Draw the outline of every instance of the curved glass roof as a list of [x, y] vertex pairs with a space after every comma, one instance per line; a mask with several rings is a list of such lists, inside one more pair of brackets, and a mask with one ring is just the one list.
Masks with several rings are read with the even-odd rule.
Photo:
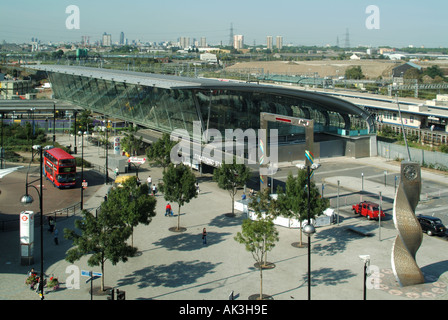
[[[259, 112], [268, 112], [316, 120], [315, 131], [336, 133], [340, 130], [349, 130], [354, 127], [365, 130], [369, 133], [374, 133], [375, 129], [373, 117], [365, 110], [351, 103], [341, 99], [313, 92], [275, 86], [214, 79], [192, 78], [105, 69], [70, 66], [40, 65], [32, 68], [47, 72], [53, 87], [55, 98], [73, 103], [87, 109], [113, 117], [136, 123], [147, 128], [169, 133], [176, 129], [186, 129], [192, 133], [193, 121], [200, 121], [203, 128], [215, 128], [220, 130], [240, 128], [244, 130], [250, 128], [259, 129]], [[279, 126], [280, 134], [294, 134], [297, 128], [283, 128]]]

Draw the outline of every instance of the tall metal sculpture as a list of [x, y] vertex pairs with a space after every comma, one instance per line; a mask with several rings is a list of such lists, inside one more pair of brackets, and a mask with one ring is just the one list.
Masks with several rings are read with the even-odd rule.
[[401, 178], [399, 186], [396, 193], [393, 209], [393, 220], [398, 233], [392, 249], [392, 266], [394, 274], [401, 287], [403, 287], [420, 284], [424, 283], [424, 276], [416, 262], [416, 254], [422, 242], [423, 236], [422, 230], [420, 224], [415, 215], [415, 210], [420, 199], [421, 187], [421, 170], [419, 164], [411, 161], [403, 161], [401, 165]]

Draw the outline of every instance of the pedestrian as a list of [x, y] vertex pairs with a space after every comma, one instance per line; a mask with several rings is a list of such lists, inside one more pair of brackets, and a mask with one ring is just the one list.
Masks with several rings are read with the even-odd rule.
[[206, 238], [207, 234], [206, 229], [207, 228], [203, 228], [202, 237], [204, 246], [206, 243], [207, 245]]
[[172, 216], [173, 215], [172, 213], [172, 209], [170, 204], [169, 202], [166, 206], [166, 211], [165, 216], [170, 215]]
[[119, 175], [119, 170], [117, 166], [114, 172], [115, 172], [116, 179]]
[[152, 186], [152, 195], [154, 195], [155, 196], [157, 192], [157, 190], [155, 184]]
[[104, 197], [104, 201], [107, 201], [108, 198], [107, 193]]
[[152, 180], [151, 176], [148, 176], [147, 181], [148, 186], [149, 190], [151, 190], [152, 184]]
[[54, 241], [57, 246], [58, 244], [58, 229], [55, 229], [54, 232]]
[[49, 217], [49, 230], [47, 231], [52, 232], [53, 232], [54, 228], [54, 222], [53, 217]]
[[196, 193], [199, 194], [200, 192], [200, 190], [198, 182], [196, 182], [195, 185], [196, 189]]

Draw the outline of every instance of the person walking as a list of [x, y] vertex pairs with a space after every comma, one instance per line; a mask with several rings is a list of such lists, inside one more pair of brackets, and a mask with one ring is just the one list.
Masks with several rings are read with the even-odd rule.
[[149, 190], [151, 190], [152, 184], [152, 180], [151, 176], [148, 176], [147, 181], [148, 186]]
[[53, 218], [54, 217], [49, 217], [49, 230], [47, 231], [52, 232], [53, 232], [55, 225]]
[[152, 187], [152, 195], [155, 196], [156, 196], [157, 190], [155, 183]]
[[203, 242], [204, 246], [205, 245], [207, 244], [206, 237], [207, 235], [206, 228], [203, 228], [202, 236]]
[[199, 194], [200, 193], [200, 189], [199, 184], [197, 181], [195, 184], [196, 189], [196, 193]]
[[57, 246], [58, 244], [58, 229], [55, 229], [54, 232], [54, 241]]

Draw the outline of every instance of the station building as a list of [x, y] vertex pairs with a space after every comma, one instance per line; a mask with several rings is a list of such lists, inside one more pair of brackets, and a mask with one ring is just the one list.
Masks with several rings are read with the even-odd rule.
[[[359, 157], [376, 156], [376, 137], [374, 117], [362, 107], [335, 97], [296, 89], [218, 79], [189, 78], [154, 74], [85, 67], [41, 65], [32, 68], [47, 72], [54, 92], [55, 98], [109, 117], [129, 122], [139, 126], [149, 142], [160, 137], [162, 133], [171, 133], [177, 129], [187, 130], [193, 137], [193, 124], [199, 122], [204, 131], [211, 128], [219, 130], [224, 138], [226, 129], [260, 129], [260, 113], [264, 112], [305, 119], [314, 120], [314, 154], [316, 158], [340, 156]], [[280, 123], [271, 123], [268, 129], [278, 129], [279, 151], [279, 162], [290, 162], [304, 159], [305, 129]]]

